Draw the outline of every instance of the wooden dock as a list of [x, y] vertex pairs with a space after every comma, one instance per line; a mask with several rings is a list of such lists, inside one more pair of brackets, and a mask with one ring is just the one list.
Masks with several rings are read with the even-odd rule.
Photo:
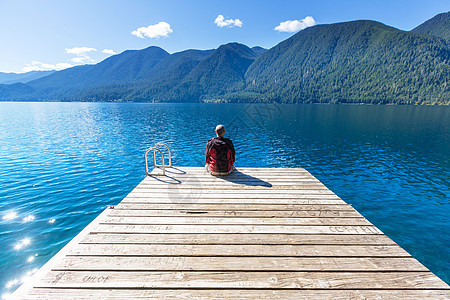
[[107, 299], [155, 299], [350, 299], [450, 299], [450, 287], [417, 261], [304, 169], [284, 169], [242, 168], [227, 177], [212, 177], [203, 168], [177, 167], [166, 170], [166, 176], [148, 176], [117, 207], [107, 209], [102, 213], [44, 266], [26, 283], [13, 294], [13, 299], [82, 299], [86, 298]]

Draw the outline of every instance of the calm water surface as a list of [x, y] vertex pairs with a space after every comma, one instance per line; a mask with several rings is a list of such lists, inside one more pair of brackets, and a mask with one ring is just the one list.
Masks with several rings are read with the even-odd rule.
[[102, 211], [106, 205], [118, 204], [144, 177], [143, 152], [157, 141], [165, 141], [172, 147], [174, 165], [185, 166], [202, 166], [204, 146], [217, 123], [223, 123], [236, 147], [237, 167], [304, 167], [343, 199], [352, 205], [386, 234], [444, 280], [450, 283], [450, 184], [450, 107], [310, 105], [169, 104], [44, 103], [0, 103], [0, 293], [5, 294], [14, 290], [31, 274], [48, 260]]

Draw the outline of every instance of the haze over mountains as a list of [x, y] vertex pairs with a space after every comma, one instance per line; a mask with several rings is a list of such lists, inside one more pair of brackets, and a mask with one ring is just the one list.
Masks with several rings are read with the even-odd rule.
[[56, 72], [52, 70], [53, 71], [32, 71], [24, 73], [6, 73], [0, 72], [0, 84], [7, 84], [22, 83], [26, 83], [30, 81], [50, 75], [50, 74]]
[[399, 30], [374, 21], [357, 21], [315, 26], [303, 30], [268, 50], [258, 47], [251, 48], [237, 43], [230, 43], [213, 50], [188, 50], [171, 54], [158, 47], [151, 47], [141, 50], [131, 50], [112, 56], [97, 64], [80, 66], [56, 72], [24, 84], [0, 85], [0, 100], [69, 101], [105, 101], [184, 102], [214, 101], [243, 102], [320, 103], [431, 103], [450, 104], [450, 39], [450, 12], [436, 16], [409, 32]]

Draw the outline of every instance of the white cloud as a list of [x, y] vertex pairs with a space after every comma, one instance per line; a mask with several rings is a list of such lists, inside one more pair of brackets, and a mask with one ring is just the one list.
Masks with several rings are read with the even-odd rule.
[[72, 48], [67, 48], [65, 49], [66, 53], [73, 54], [78, 56], [82, 56], [89, 52], [97, 51], [98, 50], [94, 48], [84, 47], [76, 47]]
[[23, 68], [23, 72], [38, 71], [56, 70], [60, 70], [68, 68], [73, 67], [73, 65], [68, 63], [62, 63], [52, 64], [44, 63], [36, 61], [32, 61], [32, 63], [27, 65]]
[[218, 15], [214, 22], [218, 27], [232, 27], [236, 26], [238, 27], [242, 27], [243, 23], [241, 20], [237, 19], [225, 19], [223, 15]]
[[71, 59], [72, 62], [77, 63], [84, 63], [90, 61], [90, 62], [94, 61], [87, 53], [96, 51], [98, 50], [94, 48], [84, 47], [75, 47], [73, 48], [67, 48], [65, 49], [66, 53], [72, 54], [78, 56], [76, 57]]
[[316, 24], [315, 20], [311, 16], [307, 16], [307, 17], [301, 20], [292, 20], [294, 21], [289, 20], [284, 22], [281, 22], [279, 26], [278, 26], [273, 29], [276, 30], [280, 32], [296, 32], [300, 30], [302, 30], [308, 27], [313, 26]]
[[102, 53], [110, 55], [114, 55], [117, 54], [114, 50], [108, 49], [104, 49], [102, 52]]
[[167, 37], [170, 33], [174, 32], [173, 31], [168, 23], [164, 22], [159, 22], [158, 24], [147, 26], [149, 27], [141, 27], [136, 30], [132, 31], [132, 35], [134, 35], [140, 38], [149, 37], [147, 38], [152, 38]]
[[87, 60], [91, 60], [90, 57], [74, 57], [76, 58], [72, 58], [71, 61], [75, 63], [83, 63], [87, 61]]

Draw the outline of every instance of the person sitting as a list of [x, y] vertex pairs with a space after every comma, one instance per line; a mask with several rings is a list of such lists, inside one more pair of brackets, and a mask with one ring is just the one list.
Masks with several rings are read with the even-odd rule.
[[217, 136], [208, 140], [205, 149], [206, 170], [212, 175], [227, 175], [231, 173], [234, 169], [235, 155], [235, 151], [233, 143], [230, 139], [224, 138], [225, 130], [223, 125], [217, 125], [215, 131]]

